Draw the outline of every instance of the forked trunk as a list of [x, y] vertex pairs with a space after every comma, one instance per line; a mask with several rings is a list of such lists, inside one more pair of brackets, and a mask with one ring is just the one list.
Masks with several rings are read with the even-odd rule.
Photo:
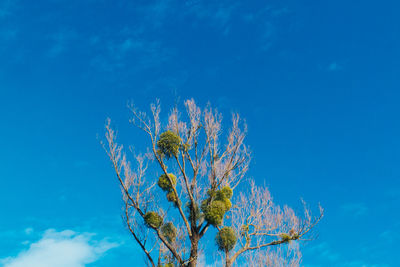
[[187, 265], [187, 267], [196, 267], [197, 265], [198, 251], [198, 247], [199, 237], [196, 235], [192, 237], [191, 242], [190, 258], [190, 262]]

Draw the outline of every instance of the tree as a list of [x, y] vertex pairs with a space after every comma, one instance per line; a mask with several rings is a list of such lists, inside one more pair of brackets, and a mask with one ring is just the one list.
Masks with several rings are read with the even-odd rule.
[[[136, 109], [133, 105], [129, 105], [132, 115], [131, 123], [143, 130], [149, 138], [149, 146], [146, 153], [137, 154], [131, 149], [134, 165], [128, 158], [123, 147], [116, 142], [116, 133], [111, 127], [110, 118], [106, 123], [106, 142], [102, 143], [112, 163], [121, 188], [124, 205], [124, 220], [133, 237], [143, 251], [150, 266], [196, 266], [201, 252], [200, 240], [205, 237], [207, 232], [216, 232], [215, 243], [227, 267], [244, 260], [251, 266], [297, 266], [301, 259], [298, 242], [305, 239], [323, 216], [322, 207], [318, 216], [313, 217], [308, 209], [304, 204], [304, 217], [298, 217], [292, 209], [286, 206], [282, 208], [274, 204], [267, 188], [257, 186], [253, 180], [244, 178], [249, 166], [251, 156], [249, 149], [244, 142], [247, 130], [246, 125], [237, 114], [232, 114], [232, 125], [226, 136], [226, 141], [222, 143], [222, 116], [208, 104], [202, 111], [192, 99], [184, 102], [186, 113], [182, 115], [176, 107], [172, 108], [166, 126], [161, 125], [159, 101], [151, 105], [151, 116]], [[240, 183], [247, 179], [248, 183]]]

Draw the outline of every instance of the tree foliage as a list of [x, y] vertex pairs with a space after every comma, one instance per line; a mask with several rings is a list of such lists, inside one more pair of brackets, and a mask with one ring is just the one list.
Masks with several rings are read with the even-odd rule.
[[[121, 188], [124, 205], [124, 218], [130, 232], [144, 253], [150, 266], [197, 266], [199, 254], [210, 255], [209, 251], [213, 251], [209, 233], [216, 232], [214, 237], [217, 248], [221, 251], [226, 266], [231, 266], [236, 263], [248, 262], [250, 266], [299, 266], [301, 258], [299, 242], [305, 238], [310, 239], [310, 234], [323, 215], [322, 208], [318, 216], [312, 216], [308, 207], [304, 204], [304, 214], [300, 216], [287, 206], [281, 207], [273, 202], [268, 189], [264, 186], [258, 186], [250, 179], [246, 179], [246, 183], [242, 183], [249, 167], [250, 157], [249, 149], [244, 142], [247, 130], [246, 125], [237, 114], [233, 114], [230, 129], [225, 133], [222, 128], [222, 115], [208, 105], [202, 111], [193, 100], [186, 100], [185, 105], [185, 114], [180, 113], [176, 107], [171, 110], [166, 126], [161, 124], [159, 101], [151, 105], [151, 116], [137, 110], [133, 105], [129, 106], [133, 116], [131, 122], [147, 134], [149, 146], [146, 153], [140, 154], [133, 153], [133, 158], [125, 154], [123, 146], [117, 143], [116, 135], [108, 118], [106, 125], [106, 141], [103, 145], [111, 161]], [[212, 227], [216, 231], [207, 231]]]

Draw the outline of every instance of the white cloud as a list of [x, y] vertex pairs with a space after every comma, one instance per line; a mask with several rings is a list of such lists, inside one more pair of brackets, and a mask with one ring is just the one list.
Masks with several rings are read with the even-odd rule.
[[114, 247], [118, 246], [118, 244], [109, 242], [105, 240], [94, 240], [95, 235], [90, 233], [79, 233], [69, 230], [58, 232], [54, 229], [50, 229], [45, 232], [40, 240], [30, 244], [28, 249], [21, 252], [15, 257], [11, 257], [1, 260], [0, 263], [4, 264], [4, 267], [55, 267], [82, 267], [86, 264], [94, 262], [100, 258], [105, 252]]

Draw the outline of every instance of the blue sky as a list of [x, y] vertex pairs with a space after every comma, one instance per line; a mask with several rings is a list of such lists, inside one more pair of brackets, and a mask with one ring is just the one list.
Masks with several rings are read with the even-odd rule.
[[209, 101], [228, 117], [233, 110], [246, 117], [249, 128], [248, 143], [252, 147], [254, 157], [249, 174], [260, 183], [266, 182], [278, 203], [300, 207], [300, 197], [315, 207], [319, 201], [326, 210], [326, 215], [318, 229], [318, 239], [305, 245], [303, 266], [400, 266], [396, 247], [400, 239], [400, 216], [398, 212], [400, 201], [400, 126], [399, 122], [400, 108], [400, 22], [398, 1], [285, 1], [195, 1], [159, 0], [155, 1], [59, 0], [0, 0], [0, 112], [1, 116], [0, 161], [0, 262], [6, 266], [22, 266], [33, 257], [54, 249], [60, 251], [70, 248], [71, 262], [65, 266], [131, 266], [143, 258], [122, 224], [119, 190], [111, 167], [99, 143], [97, 135], [102, 135], [105, 117], [112, 118], [124, 141], [131, 143], [144, 136], [128, 124], [127, 100], [132, 100], [143, 109], [156, 98], [160, 98], [165, 112], [178, 95], [182, 100], [193, 97], [202, 106]]

